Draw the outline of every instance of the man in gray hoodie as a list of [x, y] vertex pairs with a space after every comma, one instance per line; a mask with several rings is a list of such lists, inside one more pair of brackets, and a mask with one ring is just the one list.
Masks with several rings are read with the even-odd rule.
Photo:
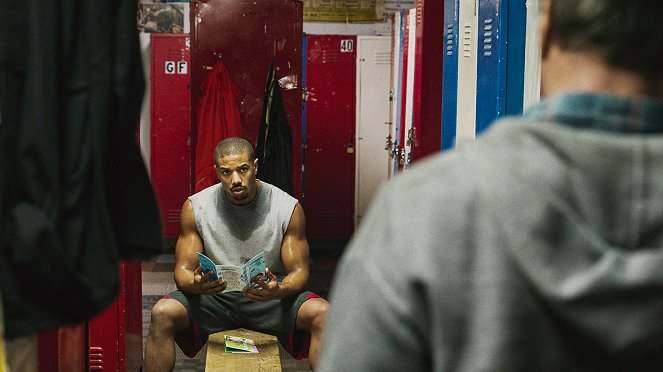
[[640, 0], [545, 0], [541, 15], [543, 100], [520, 117], [499, 121], [472, 144], [421, 163], [383, 188], [343, 257], [332, 288], [331, 303], [320, 362], [320, 371], [506, 371], [663, 370], [663, 24], [663, 2]]

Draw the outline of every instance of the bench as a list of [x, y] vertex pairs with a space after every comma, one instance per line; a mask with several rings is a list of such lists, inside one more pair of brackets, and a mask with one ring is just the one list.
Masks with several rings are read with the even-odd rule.
[[[279, 344], [276, 336], [269, 335], [241, 328], [214, 333], [208, 337], [207, 352], [205, 369], [207, 371], [282, 371], [279, 350]], [[257, 353], [229, 353], [225, 352], [224, 339], [224, 335], [236, 336], [250, 339], [254, 341], [259, 352]]]

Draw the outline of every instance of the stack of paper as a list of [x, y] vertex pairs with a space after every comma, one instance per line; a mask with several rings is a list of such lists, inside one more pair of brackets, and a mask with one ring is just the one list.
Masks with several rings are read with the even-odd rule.
[[232, 353], [258, 353], [258, 351], [254, 341], [250, 339], [234, 336], [224, 335], [225, 351]]

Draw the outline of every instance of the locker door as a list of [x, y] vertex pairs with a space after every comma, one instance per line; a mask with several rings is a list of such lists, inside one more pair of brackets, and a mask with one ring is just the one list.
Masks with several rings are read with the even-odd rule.
[[464, 142], [470, 141], [475, 138], [476, 116], [477, 67], [477, 17], [476, 0], [470, 0], [468, 1], [460, 1], [459, 6], [459, 42], [458, 75], [457, 118], [455, 146], [460, 146]]
[[392, 56], [391, 49], [391, 37], [361, 36], [358, 38], [357, 59], [357, 130], [356, 185], [356, 213], [355, 225], [358, 226], [380, 185], [387, 180], [389, 171], [389, 155], [385, 148], [385, 139], [389, 135], [390, 81], [384, 78], [390, 73]]
[[356, 80], [356, 36], [332, 35], [307, 35], [306, 68], [307, 95], [306, 110], [305, 176], [304, 181], [304, 207], [307, 218], [307, 235], [309, 239], [349, 239], [353, 232], [355, 169], [355, 114]]
[[142, 337], [142, 278], [140, 261], [121, 261], [120, 266], [120, 289], [117, 299], [103, 312], [88, 321], [88, 371], [115, 371], [120, 372], [140, 370], [143, 358]]
[[441, 150], [446, 150], [451, 149], [455, 141], [456, 131], [458, 84], [458, 22], [459, 0], [445, 0], [444, 7], [444, 20], [445, 30], [444, 36], [445, 50], [444, 55], [442, 113], [442, 127]]
[[[507, 36], [508, 41], [507, 46], [507, 82], [505, 113], [507, 115], [518, 115], [522, 113], [523, 109], [525, 65], [525, 54], [527, 30], [527, 6], [525, 2], [521, 1], [510, 0], [508, 3], [508, 31], [501, 33]], [[538, 56], [541, 54], [537, 51], [534, 55]]]
[[478, 16], [479, 20], [479, 40], [477, 83], [477, 134], [488, 128], [493, 121], [506, 115], [516, 115], [522, 112], [524, 81], [525, 16], [525, 3], [518, 1], [480, 0]]
[[478, 13], [479, 34], [477, 71], [476, 130], [477, 135], [486, 129], [495, 119], [504, 115], [506, 100], [506, 66], [507, 52], [506, 43], [507, 39], [505, 30], [506, 30], [508, 12], [505, 5], [507, 1], [491, 0], [479, 0]]
[[404, 129], [403, 147], [404, 169], [408, 168], [411, 164], [412, 160], [412, 149], [415, 134], [413, 132], [414, 106], [415, 70], [417, 68], [416, 47], [416, 9], [410, 9], [407, 19], [407, 52], [406, 75], [405, 102]]
[[400, 143], [402, 100], [400, 99], [402, 92], [403, 54], [404, 18], [405, 10], [400, 10], [394, 14], [393, 29], [392, 35], [393, 41], [393, 48], [392, 85], [391, 97], [392, 103], [390, 139], [391, 140], [390, 157], [392, 161], [390, 167], [389, 174], [391, 178], [398, 173], [400, 155], [399, 150]]
[[426, 156], [440, 151], [441, 131], [441, 118], [443, 67], [442, 63], [444, 50], [444, 44], [440, 41], [444, 30], [443, 18], [444, 12], [442, 0], [416, 0], [416, 63], [415, 76], [413, 126], [413, 137], [412, 158], [415, 162]]
[[180, 231], [179, 217], [182, 204], [191, 193], [191, 140], [190, 101], [189, 36], [180, 34], [160, 34], [152, 33], [151, 38], [151, 81], [150, 85], [151, 109], [150, 167], [152, 180], [160, 207], [165, 238], [176, 238]]
[[525, 34], [526, 38], [525, 43], [524, 82], [523, 105], [524, 111], [539, 101], [541, 96], [540, 65], [540, 44], [541, 42], [539, 32], [539, 20], [540, 16], [539, 9], [540, 4], [539, 0], [526, 0], [526, 30]]

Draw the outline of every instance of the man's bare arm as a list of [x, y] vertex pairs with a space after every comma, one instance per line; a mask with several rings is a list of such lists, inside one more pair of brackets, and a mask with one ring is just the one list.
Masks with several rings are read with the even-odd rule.
[[309, 248], [307, 239], [305, 233], [305, 217], [303, 209], [300, 204], [297, 204], [291, 217], [289, 225], [284, 236], [281, 248], [281, 258], [287, 275], [284, 278], [281, 283], [277, 283], [271, 272], [267, 274], [271, 280], [267, 284], [259, 280], [253, 281], [261, 287], [260, 289], [250, 288], [246, 288], [244, 292], [247, 297], [254, 301], [264, 301], [292, 296], [301, 292], [305, 287], [308, 281], [309, 275]]
[[203, 252], [203, 245], [202, 240], [196, 228], [193, 215], [193, 211], [190, 200], [187, 199], [183, 205], [180, 216], [181, 231], [176, 244], [176, 257], [174, 277], [177, 286], [182, 292], [198, 294], [215, 294], [225, 289], [226, 283], [221, 279], [211, 282], [206, 282], [211, 273], [203, 275], [199, 263], [197, 252]]

